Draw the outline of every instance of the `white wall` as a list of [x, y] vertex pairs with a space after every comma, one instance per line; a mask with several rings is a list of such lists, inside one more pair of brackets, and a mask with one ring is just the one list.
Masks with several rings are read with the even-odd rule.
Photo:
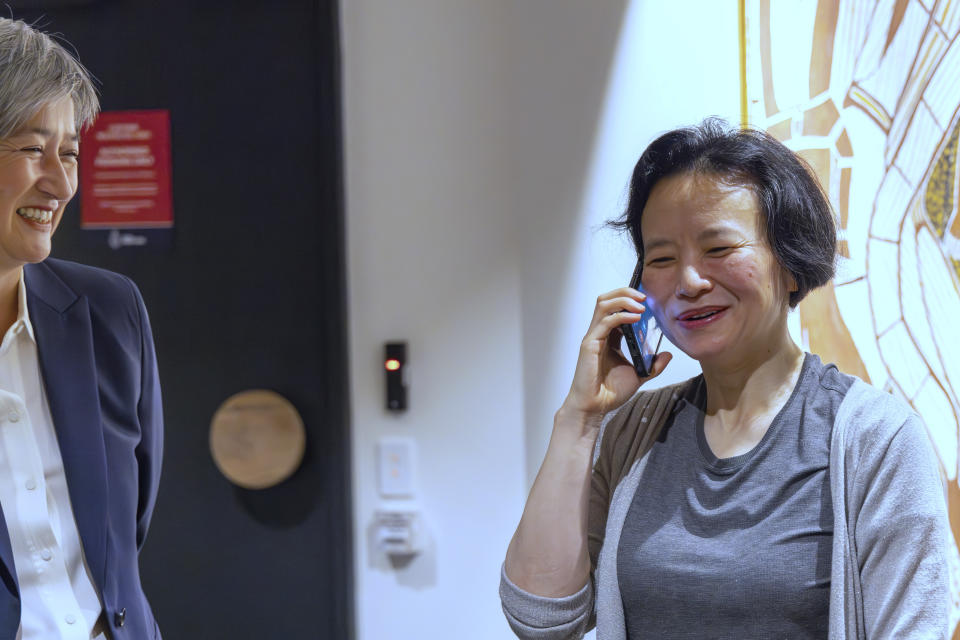
[[[484, 639], [513, 637], [502, 618], [496, 589], [500, 563], [546, 445], [553, 414], [566, 392], [579, 344], [597, 294], [626, 282], [633, 264], [627, 241], [595, 227], [622, 209], [626, 181], [638, 154], [656, 133], [715, 113], [736, 119], [738, 107], [736, 2], [612, 0], [601, 4], [550, 0], [407, 0], [348, 0], [342, 4], [342, 31], [354, 484], [355, 592], [358, 640], [433, 638]], [[395, 568], [369, 544], [369, 527], [377, 507], [416, 506], [425, 516], [429, 549], [406, 566]], [[374, 460], [377, 439], [395, 435], [413, 436], [419, 446], [418, 491], [414, 501], [386, 501], [378, 497]], [[404, 415], [390, 415], [383, 407], [382, 343], [396, 338], [410, 342], [411, 407]], [[695, 374], [695, 364], [677, 362], [664, 375], [664, 382]]]
[[[523, 426], [518, 267], [515, 224], [506, 189], [503, 77], [507, 69], [501, 16], [496, 4], [434, 0], [402, 2], [351, 1], [342, 3], [347, 204], [348, 267], [353, 438], [356, 618], [357, 639], [503, 638], [508, 630], [499, 613], [496, 577], [513, 520], [524, 499]], [[377, 439], [390, 435], [413, 436], [419, 445], [419, 489], [415, 505], [424, 513], [430, 550], [399, 570], [370, 548], [367, 537], [374, 510], [382, 504], [405, 506], [403, 501], [382, 502], [377, 495], [374, 458]], [[410, 409], [403, 415], [389, 415], [384, 408], [383, 343], [394, 338], [409, 341]]]
[[[567, 393], [577, 357], [577, 348], [591, 318], [597, 295], [628, 283], [636, 258], [628, 239], [603, 228], [605, 222], [623, 212], [628, 181], [636, 160], [647, 144], [660, 133], [716, 115], [739, 122], [739, 92], [737, 2], [702, 0], [635, 0], [579, 5], [562, 13], [546, 0], [517, 3], [524, 13], [514, 24], [514, 94], [523, 116], [524, 135], [510, 151], [526, 169], [516, 187], [521, 228], [521, 272], [527, 465], [528, 482], [532, 482], [546, 447], [554, 413]], [[700, 373], [698, 365], [674, 348], [675, 361], [651, 387], [679, 381]]]

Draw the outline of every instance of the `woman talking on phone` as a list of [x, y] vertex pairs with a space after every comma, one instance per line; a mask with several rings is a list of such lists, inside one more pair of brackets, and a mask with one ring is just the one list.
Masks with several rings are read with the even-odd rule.
[[[944, 638], [949, 630], [946, 502], [924, 425], [907, 405], [803, 351], [790, 339], [786, 315], [812, 290], [828, 282], [834, 274], [836, 235], [832, 210], [810, 169], [779, 142], [763, 132], [727, 128], [720, 120], [663, 134], [645, 150], [633, 171], [626, 214], [616, 223], [629, 231], [638, 254], [643, 293], [627, 286], [601, 295], [584, 339], [570, 391], [556, 415], [549, 447], [504, 560], [500, 592], [507, 620], [520, 638], [579, 638], [596, 624], [598, 640], [658, 638]], [[685, 382], [652, 391], [637, 390], [667, 367], [672, 355], [660, 352], [643, 379], [619, 350], [623, 331], [649, 307], [670, 342], [699, 362], [703, 374]]]

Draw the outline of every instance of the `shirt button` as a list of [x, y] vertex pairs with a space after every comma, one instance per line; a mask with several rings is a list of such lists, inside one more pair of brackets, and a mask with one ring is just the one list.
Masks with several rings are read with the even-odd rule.
[[72, 625], [76, 623], [77, 619], [74, 615], [70, 614], [69, 614], [65, 616], [65, 620], [68, 624]]
[[37, 488], [37, 484], [35, 480], [36, 479], [31, 478], [26, 481], [25, 485], [27, 490], [33, 491]]
[[11, 411], [8, 416], [8, 420], [12, 423], [16, 423], [20, 420], [20, 416], [18, 412], [14, 411]]
[[43, 549], [41, 552], [41, 556], [43, 560], [47, 561], [51, 560], [53, 555], [51, 551], [48, 549]]

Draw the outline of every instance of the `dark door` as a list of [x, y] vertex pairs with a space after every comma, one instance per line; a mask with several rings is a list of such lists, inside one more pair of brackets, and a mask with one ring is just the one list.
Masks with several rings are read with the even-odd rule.
[[[166, 448], [159, 500], [141, 562], [144, 587], [167, 639], [350, 638], [352, 623], [343, 232], [341, 193], [337, 24], [335, 0], [275, 0], [271, 2], [162, 2], [60, 0], [32, 4], [12, 2], [12, 15], [64, 35], [100, 82], [104, 110], [163, 108], [171, 113], [175, 227], [172, 246], [108, 248], [105, 233], [80, 230], [77, 197], [54, 239], [54, 255], [128, 274], [139, 284], [151, 314], [164, 394]], [[307, 429], [307, 450], [302, 468], [290, 479], [275, 488], [254, 492], [234, 488], [217, 470], [208, 451], [209, 423], [219, 404], [235, 392], [254, 388], [274, 389], [297, 406]]]

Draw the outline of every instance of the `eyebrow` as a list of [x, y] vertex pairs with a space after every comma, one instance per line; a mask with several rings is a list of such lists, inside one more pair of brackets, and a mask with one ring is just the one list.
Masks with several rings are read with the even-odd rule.
[[[722, 235], [731, 230], [727, 227], [722, 227], [714, 226], [706, 229], [698, 235], [698, 240], [702, 241], [711, 239]], [[665, 238], [658, 238], [645, 245], [644, 251], [648, 252], [661, 247], [674, 244], [672, 240]]]
[[[46, 138], [53, 137], [53, 132], [50, 130], [45, 128], [35, 127], [36, 128], [25, 129], [14, 135], [20, 135], [32, 133], [40, 135]], [[79, 142], [79, 136], [76, 132], [69, 135], [67, 139], [72, 142]]]

